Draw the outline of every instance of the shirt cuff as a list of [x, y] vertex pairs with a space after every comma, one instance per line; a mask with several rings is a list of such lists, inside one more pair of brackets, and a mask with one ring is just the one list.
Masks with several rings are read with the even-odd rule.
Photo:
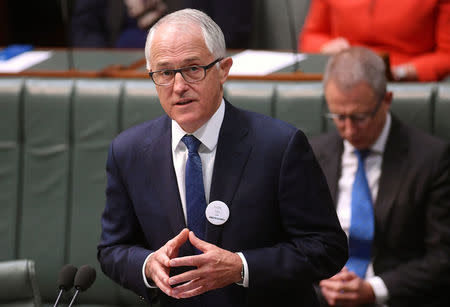
[[150, 281], [150, 284], [145, 274], [145, 270], [146, 264], [150, 257], [153, 253], [153, 252], [149, 254], [145, 260], [143, 265], [142, 268], [142, 273], [144, 284], [145, 284], [147, 288], [157, 288], [157, 286], [152, 282], [154, 281]]
[[389, 295], [388, 290], [385, 284], [381, 278], [382, 277], [376, 276], [374, 276], [367, 279], [366, 280], [371, 286], [373, 290], [375, 295], [375, 299], [377, 304], [385, 304], [389, 298]]
[[239, 283], [237, 284], [247, 288], [249, 285], [249, 274], [248, 265], [246, 260], [245, 257], [242, 252], [237, 252], [236, 254], [241, 258], [243, 266], [244, 272], [244, 278], [242, 284]]

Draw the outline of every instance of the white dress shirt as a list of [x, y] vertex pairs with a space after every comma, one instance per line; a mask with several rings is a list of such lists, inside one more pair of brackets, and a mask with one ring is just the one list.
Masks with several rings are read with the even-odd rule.
[[[218, 140], [220, 129], [224, 118], [225, 110], [225, 104], [223, 98], [218, 109], [207, 122], [192, 134], [201, 142], [198, 151], [202, 164], [202, 171], [206, 202], [208, 204], [209, 200], [213, 170]], [[188, 134], [180, 127], [176, 121], [172, 120], [172, 127], [171, 131], [172, 137], [172, 153], [173, 161], [184, 217], [187, 225], [185, 178], [185, 168], [188, 156], [188, 150], [186, 146], [181, 140], [184, 135]], [[244, 269], [244, 277], [243, 286], [248, 288], [249, 278], [248, 266], [245, 258], [242, 253], [237, 253], [240, 257], [243, 263]], [[147, 287], [155, 288], [155, 286], [149, 284], [145, 275], [145, 265], [151, 254], [146, 259], [143, 265], [143, 270], [142, 270], [144, 281]]]
[[[351, 219], [351, 203], [352, 187], [357, 169], [358, 161], [355, 153], [355, 149], [348, 141], [344, 140], [344, 149], [341, 162], [341, 176], [338, 183], [337, 208], [337, 214], [342, 227], [348, 238]], [[365, 171], [372, 197], [373, 204], [375, 204], [377, 196], [379, 185], [383, 155], [387, 139], [391, 125], [391, 116], [389, 113], [384, 126], [380, 135], [371, 148], [370, 153], [365, 160]], [[377, 304], [383, 306], [386, 302], [388, 298], [388, 291], [382, 279], [374, 274], [372, 262], [370, 262], [365, 278], [371, 285], [375, 294]]]

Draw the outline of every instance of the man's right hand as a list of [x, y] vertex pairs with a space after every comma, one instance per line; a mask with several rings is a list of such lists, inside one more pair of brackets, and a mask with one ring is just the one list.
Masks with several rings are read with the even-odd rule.
[[172, 297], [172, 288], [169, 283], [169, 273], [170, 269], [169, 264], [170, 259], [174, 258], [178, 256], [180, 246], [185, 243], [188, 239], [189, 235], [189, 231], [186, 227], [175, 237], [167, 242], [166, 244], [152, 254], [145, 265], [145, 274], [147, 278], [152, 280], [158, 288], [168, 295]]

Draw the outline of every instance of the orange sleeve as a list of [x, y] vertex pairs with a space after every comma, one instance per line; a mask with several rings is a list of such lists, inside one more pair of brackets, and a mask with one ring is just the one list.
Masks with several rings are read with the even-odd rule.
[[436, 47], [435, 51], [413, 58], [411, 62], [415, 67], [420, 81], [431, 81], [440, 80], [450, 73], [450, 0], [441, 0], [438, 5], [436, 28], [435, 32], [436, 42]]
[[299, 39], [298, 49], [303, 52], [312, 52], [310, 53], [320, 52], [321, 46], [333, 38], [331, 37], [330, 24], [330, 17], [329, 6], [325, 0], [312, 0], [306, 21], [300, 34]]

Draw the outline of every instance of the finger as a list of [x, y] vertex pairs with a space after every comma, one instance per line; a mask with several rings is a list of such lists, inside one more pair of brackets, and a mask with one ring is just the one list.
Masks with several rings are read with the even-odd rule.
[[201, 273], [198, 269], [194, 269], [171, 277], [169, 278], [168, 282], [170, 285], [174, 285], [186, 282], [191, 282], [189, 281], [195, 280], [201, 277], [202, 277]]
[[187, 256], [174, 258], [170, 259], [169, 263], [169, 267], [188, 266], [194, 266], [198, 267], [199, 266], [203, 263], [202, 258], [203, 255], [195, 255], [193, 256]]
[[334, 291], [326, 288], [324, 288], [322, 286], [321, 291], [322, 293], [327, 302], [330, 306], [336, 306], [336, 300], [337, 292]]
[[340, 276], [342, 280], [347, 282], [352, 280], [357, 279], [360, 277], [353, 272], [351, 271], [345, 271], [347, 272], [342, 272], [341, 271]]
[[172, 258], [177, 256], [178, 252], [180, 246], [186, 242], [189, 236], [189, 231], [186, 227], [176, 236], [167, 242], [165, 246], [166, 246], [166, 252], [169, 258]]
[[206, 290], [204, 286], [201, 286], [197, 288], [189, 291], [184, 292], [177, 294], [177, 297], [182, 298], [188, 298], [196, 296], [201, 294], [205, 292], [206, 292]]
[[168, 273], [168, 269], [164, 269], [163, 267], [157, 267], [153, 269], [153, 276], [152, 280], [158, 288], [168, 295], [171, 295], [172, 289], [168, 282], [169, 278]]
[[170, 260], [164, 252], [161, 249], [152, 254], [147, 262], [145, 269], [145, 273], [147, 277], [152, 279], [152, 281], [155, 277], [155, 273], [159, 270], [167, 271], [167, 273], [169, 269], [168, 265]]
[[346, 277], [349, 271], [348, 270], [346, 267], [343, 267], [342, 270], [330, 278], [328, 279], [330, 280], [341, 281], [349, 279]]
[[342, 291], [347, 292], [358, 292], [360, 288], [361, 284], [362, 283], [358, 280], [354, 280], [350, 282], [346, 282], [343, 284]]
[[190, 231], [189, 234], [189, 239], [193, 246], [200, 250], [200, 251], [205, 252], [210, 248], [214, 246], [213, 245], [202, 240], [195, 236], [194, 232]]
[[174, 295], [177, 296], [182, 293], [185, 292], [193, 290], [201, 286], [199, 281], [201, 280], [199, 279], [195, 279], [183, 284], [173, 288], [172, 289]]
[[166, 248], [162, 248], [162, 249], [155, 252], [155, 260], [161, 265], [167, 268], [169, 268], [170, 259], [167, 253], [167, 249]]
[[340, 272], [328, 279], [328, 280], [335, 281], [341, 281], [343, 280], [342, 275], [343, 272], [342, 271]]
[[342, 282], [342, 281], [324, 280], [323, 280], [319, 283], [320, 287], [324, 287], [330, 290], [336, 291], [337, 292], [342, 290], [343, 283]]
[[341, 306], [348, 305], [354, 302], [357, 297], [357, 294], [353, 292], [349, 292], [335, 291], [331, 289], [325, 288], [321, 288], [322, 293], [330, 306]]
[[161, 279], [158, 279], [154, 280], [155, 285], [162, 291], [166, 294], [170, 296], [173, 296], [172, 289], [168, 283], [166, 283], [162, 280]]

